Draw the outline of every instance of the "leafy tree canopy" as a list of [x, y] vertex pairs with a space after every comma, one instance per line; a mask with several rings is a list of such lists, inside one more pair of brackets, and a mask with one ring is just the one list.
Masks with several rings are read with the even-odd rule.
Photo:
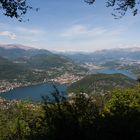
[[[109, 7], [114, 7], [115, 14], [113, 13], [112, 15], [116, 17], [114, 18], [120, 18], [124, 16], [128, 10], [132, 10], [132, 12], [134, 16], [138, 13], [138, 8], [136, 7], [140, 4], [140, 0], [106, 0], [106, 6]], [[96, 0], [83, 0], [89, 4], [94, 4], [95, 1], [98, 1]]]
[[140, 75], [138, 75], [138, 78], [137, 80], [140, 84]]
[[[24, 20], [23, 19], [23, 17], [22, 19], [23, 15], [25, 15], [29, 9], [33, 9], [33, 6], [32, 8], [29, 4], [28, 6], [27, 0], [0, 0], [0, 8], [1, 10], [4, 14], [5, 15], [9, 17], [14, 18], [14, 17], [18, 19], [20, 21]], [[34, 10], [38, 11], [38, 8], [37, 8]]]

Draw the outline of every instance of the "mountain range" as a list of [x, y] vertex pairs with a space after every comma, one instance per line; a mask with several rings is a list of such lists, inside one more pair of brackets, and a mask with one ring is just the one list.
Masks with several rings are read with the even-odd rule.
[[50, 51], [42, 49], [37, 49], [30, 47], [18, 44], [10, 44], [6, 45], [0, 45], [0, 56], [8, 59], [13, 60], [19, 58], [27, 58], [27, 59], [33, 56], [40, 54], [52, 54]]
[[64, 52], [60, 54], [64, 54], [62, 55], [66, 56], [75, 61], [82, 63], [91, 62], [95, 62], [107, 60], [116, 60], [125, 59], [130, 60], [128, 59], [133, 60], [140, 60], [140, 48], [136, 47], [132, 48], [120, 48], [110, 49], [106, 49], [102, 50], [88, 53], [86, 52], [72, 52], [74, 53], [68, 52]]
[[[140, 48], [126, 49], [115, 49], [98, 51], [90, 53], [55, 53], [47, 50], [41, 49], [37, 49], [26, 46], [14, 44], [8, 45], [0, 45], [0, 80], [6, 80], [12, 82], [23, 83], [41, 83], [45, 81], [51, 81], [52, 79], [56, 79], [64, 75], [70, 75], [72, 79], [76, 76], [83, 77], [73, 83], [68, 87], [68, 92], [74, 92], [99, 93], [105, 93], [112, 90], [115, 87], [128, 87], [133, 86], [137, 84], [136, 80], [129, 78], [122, 74], [116, 73], [118, 74], [101, 74], [103, 73], [93, 74], [92, 70], [96, 68], [96, 67], [103, 68], [116, 69], [120, 69], [131, 70], [132, 73], [138, 74], [140, 70], [139, 64], [140, 58]], [[92, 67], [91, 71], [88, 66]], [[64, 77], [65, 79], [69, 77]], [[63, 82], [63, 77], [61, 79]]]
[[86, 52], [72, 52], [74, 53], [68, 52], [62, 53], [60, 54], [66, 56], [69, 58], [78, 63], [79, 63], [85, 67], [88, 68], [91, 73], [99, 69], [111, 69], [124, 70], [130, 73], [132, 73], [136, 75], [139, 75], [140, 73], [140, 48], [136, 47], [132, 48], [121, 48], [109, 49], [98, 51], [88, 53]]
[[54, 53], [45, 49], [38, 49], [27, 46], [22, 45], [18, 44], [8, 44], [6, 45], [0, 45], [0, 56], [6, 58], [10, 59], [25, 58], [29, 58], [33, 56], [42, 54], [45, 55], [52, 55], [56, 54], [61, 57], [64, 56], [74, 61], [81, 62], [81, 63], [88, 62], [97, 61], [106, 60], [110, 60], [115, 59], [113, 60], [127, 59], [136, 60], [140, 60], [140, 48], [136, 47], [132, 48], [124, 48], [106, 49], [102, 50], [88, 53], [86, 52], [56, 52]]
[[[0, 79], [4, 79], [9, 77], [9, 79], [20, 77], [20, 80], [22, 76], [24, 80], [28, 78], [26, 77], [37, 77], [33, 79], [37, 79], [39, 76], [43, 81], [43, 77], [55, 77], [59, 75], [61, 75], [68, 72], [68, 73], [75, 74], [82, 73], [86, 74], [87, 72], [92, 74], [92, 70], [96, 68], [102, 68], [113, 69], [126, 70], [135, 74], [138, 75], [140, 71], [140, 48], [120, 48], [107, 50], [103, 50], [89, 53], [83, 52], [77, 52], [69, 53], [71, 52], [63, 53], [56, 53], [43, 49], [38, 49], [22, 45], [16, 44], [9, 44], [7, 45], [0, 45]], [[91, 65], [87, 64], [91, 62]]]
[[25, 77], [22, 79], [27, 79], [27, 77], [41, 77], [43, 80], [43, 77], [55, 76], [63, 74], [66, 72], [74, 73], [81, 72], [85, 72], [86, 70], [87, 69], [83, 68], [73, 61], [65, 56], [61, 55], [55, 54], [47, 50], [41, 49], [37, 49], [26, 46], [14, 44], [9, 44], [11, 45], [0, 45], [0, 67], [1, 65], [0, 72], [1, 76], [0, 79], [7, 79], [9, 76], [9, 79], [20, 77]]
[[14, 63], [21, 64], [27, 66], [31, 67], [29, 68], [46, 69], [54, 67], [59, 67], [57, 68], [63, 67], [67, 67], [67, 65], [76, 65], [73, 61], [65, 56], [61, 55], [55, 54], [47, 50], [41, 49], [37, 49], [26, 46], [14, 44], [11, 44], [7, 45], [0, 45], [0, 56]]

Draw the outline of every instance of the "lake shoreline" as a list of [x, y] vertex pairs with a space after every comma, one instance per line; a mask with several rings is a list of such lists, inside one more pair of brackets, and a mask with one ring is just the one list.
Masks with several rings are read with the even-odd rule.
[[136, 75], [133, 73], [126, 70], [114, 69], [109, 69], [105, 68], [103, 69], [97, 70], [96, 73], [100, 73], [109, 74], [118, 74], [116, 73], [121, 74], [122, 74], [132, 79], [137, 80], [137, 75]]
[[48, 95], [46, 96], [51, 96], [51, 92], [52, 94], [55, 90], [54, 85], [55, 85], [57, 89], [61, 92], [67, 93], [66, 92], [67, 86], [65, 84], [53, 83], [42, 83], [44, 84], [39, 83], [41, 84], [27, 86], [25, 87], [19, 87], [7, 92], [3, 93], [0, 94], [0, 97], [8, 100], [19, 100], [30, 99], [34, 101], [42, 100], [42, 97]]
[[16, 87], [9, 88], [5, 90], [0, 91], [0, 94], [6, 93], [15, 89], [27, 87], [40, 85], [45, 84], [55, 84], [53, 85], [57, 84], [61, 84], [60, 85], [62, 84], [60, 83], [49, 81], [45, 82], [33, 83], [29, 84], [25, 83], [27, 84], [23, 84], [20, 86], [14, 86]]

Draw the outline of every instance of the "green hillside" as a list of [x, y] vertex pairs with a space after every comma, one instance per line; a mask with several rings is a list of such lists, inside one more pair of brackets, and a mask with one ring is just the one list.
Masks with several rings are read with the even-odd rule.
[[6, 59], [2, 57], [0, 57], [0, 80], [5, 79], [12, 79], [17, 78], [17, 77], [25, 72], [25, 69], [21, 66], [20, 66], [17, 64], [15, 64], [7, 59]]
[[78, 65], [71, 60], [63, 56], [54, 54], [48, 54], [50, 55], [42, 54], [38, 54], [40, 55], [36, 55], [30, 58], [27, 62], [28, 67], [32, 68], [33, 69], [39, 69], [48, 70], [53, 69], [54, 72], [56, 68], [57, 71], [59, 71], [63, 73], [67, 71], [67, 72], [76, 73], [81, 72], [85, 72], [88, 70]]
[[28, 67], [24, 67], [26, 66], [21, 64], [16, 64], [12, 62], [7, 59], [0, 57], [0, 80], [6, 80], [12, 82], [14, 81], [12, 80], [20, 82], [26, 82], [24, 83], [29, 82], [34, 83], [38, 82], [42, 82], [45, 80], [43, 79], [49, 76], [46, 76], [46, 72], [42, 71], [40, 72], [36, 72], [32, 70], [31, 71]]
[[27, 46], [12, 44], [8, 44], [10, 45], [0, 45], [0, 56], [1, 56], [8, 59], [12, 60], [17, 59], [22, 57], [25, 58], [29, 58], [38, 54], [52, 54], [50, 51], [42, 49], [28, 48]]
[[42, 54], [38, 54], [40, 55], [36, 55], [32, 57], [28, 60], [28, 64], [34, 68], [45, 69], [52, 67], [61, 67], [65, 65], [68, 61], [64, 58], [60, 56], [52, 54], [50, 55]]
[[110, 91], [114, 88], [118, 87], [122, 88], [126, 87], [130, 87], [134, 86], [137, 82], [136, 81], [132, 79], [127, 77], [127, 76], [120, 74], [91, 74], [93, 75], [89, 75], [77, 82], [72, 84], [68, 87], [68, 92], [73, 92], [77, 93], [81, 92], [90, 93], [101, 93], [103, 94]]
[[35, 83], [42, 82], [45, 80], [43, 79], [48, 80], [54, 78], [61, 75], [65, 73], [77, 74], [81, 74], [83, 71], [85, 74], [86, 70], [86, 69], [83, 68], [76, 64], [70, 60], [62, 56], [57, 55], [53, 54], [39, 54], [41, 55], [36, 55], [30, 58], [31, 59], [25, 59], [21, 58], [14, 60], [16, 61], [11, 61], [5, 58], [1, 57], [0, 58], [0, 80], [6, 80], [10, 81], [16, 79], [16, 81], [21, 82], [28, 82]]

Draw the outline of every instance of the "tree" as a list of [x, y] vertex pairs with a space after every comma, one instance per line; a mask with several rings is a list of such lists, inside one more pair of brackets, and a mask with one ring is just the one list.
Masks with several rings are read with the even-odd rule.
[[43, 122], [46, 124], [47, 130], [42, 136], [46, 137], [50, 140], [64, 140], [68, 138], [70, 139], [93, 140], [91, 139], [98, 140], [108, 139], [119, 140], [125, 139], [130, 140], [139, 139], [140, 135], [139, 131], [140, 131], [140, 94], [140, 86], [134, 88], [128, 89], [117, 89], [113, 92], [111, 97], [108, 100], [104, 106], [100, 107], [95, 96], [84, 94], [73, 94], [67, 98], [60, 93], [56, 88], [53, 94], [52, 92], [52, 97], [44, 97], [44, 102], [43, 106], [44, 114], [44, 118]]
[[97, 137], [96, 132], [96, 119], [99, 118], [100, 111], [96, 103], [92, 98], [92, 97], [86, 94], [76, 94], [72, 96], [68, 97], [66, 97], [59, 92], [55, 86], [55, 90], [53, 94], [52, 92], [52, 97], [44, 97], [44, 101], [43, 108], [45, 114], [44, 117], [44, 125], [45, 123], [48, 128], [46, 135], [44, 134], [45, 139], [46, 137], [50, 140], [66, 140], [67, 138], [72, 139], [79, 139], [84, 140], [89, 139], [87, 140], [93, 139]]
[[[138, 0], [107, 0], [106, 4], [108, 4], [105, 6], [110, 7], [116, 7], [114, 8], [115, 14], [113, 13], [112, 15], [116, 17], [114, 18], [120, 18], [124, 16], [128, 10], [131, 10], [134, 16], [138, 13], [138, 9], [137, 7], [139, 3], [140, 5], [140, 1]], [[93, 3], [97, 0], [83, 0], [89, 4], [95, 4]]]
[[140, 83], [140, 75], [138, 75], [137, 81]]
[[[32, 8], [29, 4], [28, 6], [27, 0], [0, 0], [0, 8], [1, 10], [4, 14], [5, 15], [12, 18], [17, 18], [20, 22], [24, 20], [23, 19], [22, 17], [26, 14], [29, 9], [33, 9], [33, 6]], [[37, 11], [38, 11], [38, 8], [34, 9]]]
[[102, 127], [101, 131], [102, 133], [101, 135], [107, 139], [118, 139], [116, 140], [123, 139], [129, 139], [134, 140], [139, 139], [140, 135], [139, 130], [140, 132], [140, 92], [140, 88], [138, 85], [137, 87], [128, 89], [118, 89], [113, 92], [112, 95], [111, 99], [106, 103], [103, 114], [104, 117], [102, 125], [100, 124]]

